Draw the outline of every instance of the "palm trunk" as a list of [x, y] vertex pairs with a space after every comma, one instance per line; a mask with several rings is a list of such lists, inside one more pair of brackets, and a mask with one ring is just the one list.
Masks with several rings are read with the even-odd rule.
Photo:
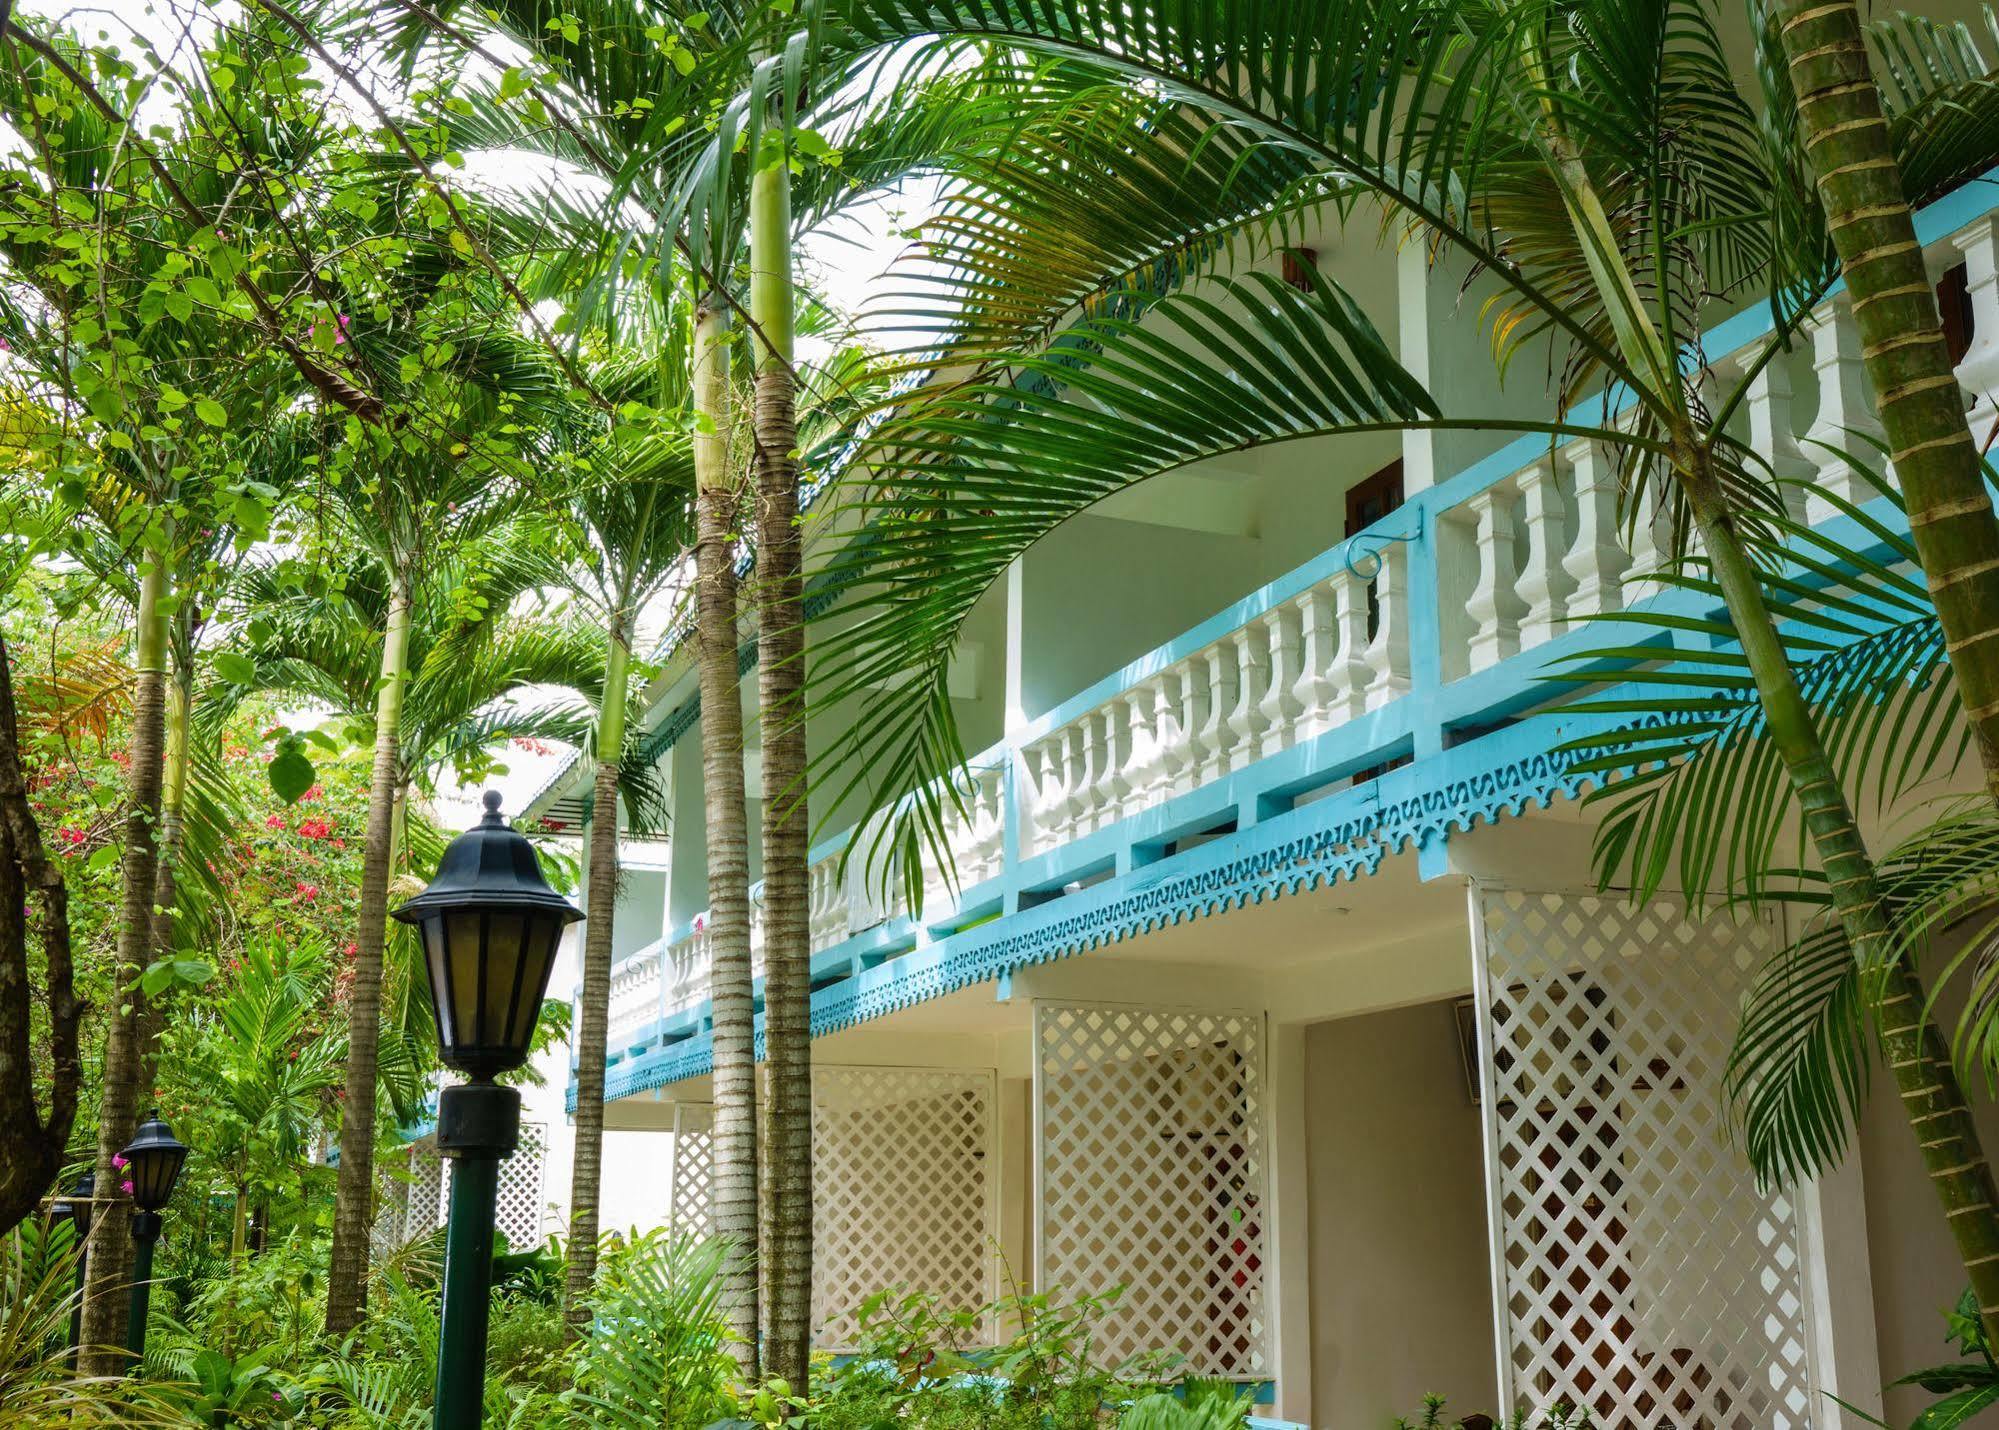
[[328, 1277], [327, 1333], [338, 1338], [355, 1328], [364, 1316], [372, 1218], [374, 1137], [384, 951], [397, 793], [400, 785], [399, 725], [405, 684], [410, 614], [409, 574], [394, 571], [383, 645], [353, 980], [348, 992], [349, 1038], [332, 1245]]
[[695, 638], [699, 661], [712, 1026], [713, 1148], [712, 1216], [715, 1233], [726, 1243], [724, 1293], [734, 1339], [730, 1348], [746, 1380], [759, 1375], [758, 1182], [754, 1000], [748, 901], [748, 841], [741, 705], [734, 531], [740, 495], [729, 457], [728, 324], [719, 296], [710, 296], [698, 307], [695, 346], [694, 403], [699, 421], [693, 442], [697, 477], [696, 608]]
[[760, 722], [762, 732], [765, 1003], [765, 1042], [769, 1084], [765, 1142], [766, 1350], [767, 1371], [803, 1394], [809, 1362], [812, 1238], [808, 819], [804, 794], [807, 753], [803, 713], [804, 637], [794, 375], [791, 368], [793, 317], [789, 172], [782, 162], [762, 168], [751, 180], [751, 313], [756, 325], [755, 461]]
[[1793, 0], [1778, 5], [1776, 21], [1788, 61], [1802, 132], [1837, 249], [1877, 406], [1959, 693], [1982, 760], [1989, 795], [1999, 801], [1999, 532], [1952, 364], [1867, 53], [1856, 4]]
[[1989, 1336], [1999, 1329], [1991, 1308], [1999, 1306], [1999, 1198], [1943, 1037], [1925, 1015], [1927, 1003], [1918, 975], [1906, 959], [1896, 955], [1876, 872], [1807, 703], [1802, 695], [1748, 557], [1740, 544], [1703, 454], [1681, 462], [1682, 480], [1713, 571], [1742, 644], [1773, 739], [1786, 767], [1842, 926], [1861, 966], [1882, 1048], [1928, 1175], [1979, 1301]]
[[[156, 960], [172, 957], [177, 946], [178, 908], [177, 866], [182, 850], [187, 786], [191, 756], [189, 719], [192, 706], [193, 671], [188, 661], [177, 656], [175, 676], [168, 688], [165, 715], [165, 761], [151, 937], [151, 957]], [[161, 1039], [168, 1019], [164, 998], [148, 997], [143, 1006], [140, 1043], [143, 1051], [142, 1087], [157, 1087]]]
[[155, 839], [161, 811], [168, 630], [168, 562], [165, 550], [154, 550], [142, 575], [136, 623], [136, 674], [130, 740], [131, 766], [128, 810], [125, 821], [121, 908], [114, 968], [114, 1000], [109, 1013], [99, 1114], [95, 1170], [101, 1201], [91, 1224], [79, 1364], [83, 1375], [113, 1375], [123, 1370], [127, 1289], [132, 1273], [129, 1201], [117, 1194], [124, 1175], [112, 1163], [136, 1131], [145, 1058], [144, 996], [139, 983], [152, 948], [157, 856]]
[[608, 1012], [615, 910], [619, 882], [618, 783], [624, 737], [630, 613], [622, 609], [613, 614], [608, 634], [606, 673], [596, 736], [596, 764], [588, 861], [587, 910], [583, 951], [581, 1011], [577, 1039], [578, 1062], [570, 1230], [566, 1273], [565, 1316], [572, 1335], [579, 1334], [590, 1318], [589, 1299], [596, 1264], [601, 1183]]

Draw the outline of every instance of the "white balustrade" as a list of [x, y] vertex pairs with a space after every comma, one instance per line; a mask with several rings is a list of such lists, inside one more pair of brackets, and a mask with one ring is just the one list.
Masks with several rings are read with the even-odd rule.
[[1466, 505], [1474, 529], [1473, 546], [1477, 562], [1477, 575], [1466, 603], [1472, 632], [1468, 649], [1470, 670], [1483, 670], [1517, 653], [1520, 648], [1520, 619], [1527, 609], [1517, 593], [1519, 574], [1515, 565], [1515, 532], [1512, 507], [1516, 489], [1514, 478], [1495, 483], [1474, 495]]
[[[1821, 305], [1807, 321], [1813, 344], [1813, 363], [1818, 392], [1818, 409], [1806, 438], [1806, 452], [1818, 469], [1817, 486], [1850, 501], [1865, 502], [1875, 493], [1857, 477], [1845, 453], [1871, 465], [1879, 465], [1879, 450], [1873, 443], [1882, 436], [1860, 354], [1860, 343], [1849, 300], [1842, 294]], [[1815, 523], [1835, 514], [1838, 508], [1816, 495], [1807, 501], [1807, 518]]]
[[607, 1049], [615, 1054], [634, 1044], [659, 1014], [659, 981], [665, 951], [662, 940], [638, 950], [613, 968], [608, 999]]
[[1568, 554], [1571, 528], [1567, 505], [1550, 455], [1536, 459], [1515, 478], [1527, 551], [1516, 593], [1524, 609], [1519, 622], [1519, 644], [1525, 649], [1564, 633], [1568, 627], [1568, 601], [1575, 584], [1562, 563]]
[[1081, 838], [1336, 727], [1409, 689], [1406, 557], [1400, 544], [1387, 542], [1355, 560], [1360, 570], [1340, 569], [1250, 617], [1240, 625], [1024, 745], [1016, 767], [1032, 787], [1021, 794], [1028, 821], [1021, 835], [1022, 853], [1033, 855]]
[[1972, 323], [1971, 342], [1957, 369], [1960, 384], [1968, 391], [1974, 438], [1983, 446], [1999, 416], [1999, 224], [1988, 214], [1952, 237], [1952, 246], [1963, 256]]

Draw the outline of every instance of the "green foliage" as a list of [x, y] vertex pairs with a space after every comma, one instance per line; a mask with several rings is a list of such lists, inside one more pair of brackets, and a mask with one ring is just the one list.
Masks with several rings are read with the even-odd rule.
[[[1946, 1318], [1946, 1339], [1954, 1343], [1962, 1359], [1918, 1370], [1891, 1383], [1891, 1387], [1914, 1386], [1940, 1397], [1912, 1420], [1906, 1430], [1954, 1430], [1999, 1402], [1999, 1361], [1995, 1361], [1979, 1315], [1975, 1295], [1968, 1287]], [[1893, 1430], [1889, 1423], [1840, 1400], [1841, 1407], [1866, 1423]]]
[[718, 1242], [662, 1229], [604, 1247], [590, 1304], [591, 1328], [576, 1353], [574, 1387], [566, 1396], [578, 1424], [616, 1430], [620, 1427], [703, 1427], [730, 1411], [735, 1364], [727, 1349], [721, 1278], [722, 1248]]

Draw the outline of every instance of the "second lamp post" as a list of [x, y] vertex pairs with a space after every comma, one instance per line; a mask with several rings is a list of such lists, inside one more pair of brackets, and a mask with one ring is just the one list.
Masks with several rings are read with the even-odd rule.
[[160, 1213], [170, 1197], [190, 1151], [155, 1113], [150, 1113], [122, 1154], [130, 1190], [136, 1209], [131, 1222], [131, 1233], [136, 1245], [127, 1339], [135, 1371], [144, 1356], [155, 1248], [164, 1224]]
[[520, 1094], [493, 1081], [526, 1062], [563, 931], [584, 914], [547, 884], [531, 844], [502, 820], [498, 792], [485, 792], [483, 821], [447, 846], [431, 885], [393, 913], [420, 933], [437, 1022], [441, 1062], [470, 1079], [440, 1092], [436, 1140], [439, 1151], [453, 1162], [433, 1424], [436, 1430], [475, 1430], [481, 1423], [499, 1163], [514, 1152], [518, 1142]]

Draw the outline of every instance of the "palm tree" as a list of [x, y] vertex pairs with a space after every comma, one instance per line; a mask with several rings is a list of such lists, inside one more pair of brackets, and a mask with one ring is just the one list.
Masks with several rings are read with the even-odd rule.
[[[1985, 771], [1988, 793], [1999, 802], [1999, 521], [1994, 518], [1978, 446], [1971, 432], [1915, 231], [1911, 202], [1928, 196], [1922, 162], [1905, 174], [1881, 92], [1876, 83], [1857, 5], [1776, 0], [1768, 15], [1786, 58], [1802, 152], [1816, 175], [1828, 232], [1839, 257], [1897, 481], [1906, 495], [1914, 541], [1947, 642], [1948, 658]], [[1982, 1300], [1988, 1315], [1999, 1316], [1999, 1302]], [[1950, 95], [1937, 95], [1938, 108], [1957, 103]], [[1932, 38], [1911, 27], [1911, 41]]]
[[[977, 0], [810, 0], [796, 32], [837, 73], [877, 47], [968, 35], [1064, 58], [1025, 71], [1013, 92], [1048, 115], [1041, 148], [975, 169], [961, 237], [947, 246], [975, 301], [935, 322], [937, 382], [879, 430], [853, 484], [856, 509], [895, 539], [850, 542], [835, 582], [850, 594], [846, 624], [821, 639], [822, 701], [849, 698], [889, 671], [915, 665], [924, 698], [859, 723], [838, 752], [897, 818], [904, 847], [936, 833], [954, 788], [941, 750], [961, 759], [943, 674], [959, 621], [1007, 563], [1062, 518], [1123, 485], [1237, 445], [1393, 425], [1462, 425], [1587, 434], [1622, 448], [1635, 477], [1657, 474], [1708, 561], [1854, 959], [1895, 973], [1872, 984], [1876, 1012], [1926, 1005], [1912, 969], [1895, 954], [1881, 886], [1744, 544], [1773, 505], [1758, 457], [1724, 431], [1752, 381], [1839, 275], [1795, 139], [1779, 124], [1762, 125], [1739, 94], [1707, 7], [1693, 1], [1340, 0], [1292, 10], [1232, 9], [1227, 25], [1177, 5], [991, 7]], [[1313, 202], [1369, 212], [1481, 267], [1504, 292], [1490, 308], [1499, 359], [1546, 338], [1560, 374], [1556, 421], [1532, 423], [1437, 410], [1330, 282], [1296, 303], [1271, 279], [1214, 280], [1213, 297], [1171, 290], [1212, 271], [1228, 237], [1255, 234]], [[1932, 1182], [1983, 1304], [1999, 1306], [1999, 1210], [1962, 1094], [1935, 1026], [1888, 1016], [1884, 1046]], [[1705, 301], [1759, 291], [1776, 294], [1774, 337], [1709, 404], [1681, 368]], [[1184, 172], [1197, 199], [1215, 148], [1267, 155], [1268, 195], [1225, 187], [1217, 204], [1118, 214], [1135, 174]], [[1065, 232], [1115, 237], [1087, 265], [1056, 265], [1045, 280], [1009, 259], [1007, 237], [1032, 227], [1058, 159], [1069, 176]], [[1595, 383], [1633, 397], [1621, 431], [1563, 421]], [[1259, 361], [1283, 400], [1247, 390], [1235, 373]], [[1991, 155], [1957, 152], [1958, 173], [1978, 171]], [[1076, 304], [1124, 293], [1123, 313]]]
[[[758, 1340], [756, 1077], [736, 541], [745, 482], [732, 448], [744, 400], [731, 376], [733, 348], [747, 341], [759, 354], [756, 384], [790, 378], [789, 315], [760, 316], [759, 301], [789, 306], [790, 261], [771, 222], [760, 227], [777, 254], [745, 306], [734, 289], [756, 182], [736, 152], [767, 158], [766, 125], [782, 63], [750, 61], [760, 34], [755, 15], [715, 6], [699, 12], [649, 0], [607, 0], [584, 7], [517, 0], [484, 10], [485, 21], [547, 66], [529, 105], [500, 86], [472, 81], [461, 87], [460, 148], [539, 151], [572, 171], [612, 185], [608, 202], [581, 204], [558, 186], [539, 196], [522, 241], [558, 250], [550, 264], [551, 288], [571, 301], [581, 327], [659, 326], [662, 315], [679, 311], [677, 270], [692, 269], [694, 458], [697, 481], [695, 646], [699, 668], [706, 830], [716, 1121], [712, 1202], [717, 1233], [733, 1247], [727, 1268], [734, 1349], [747, 1376], [756, 1375]], [[782, 184], [773, 168], [758, 192], [772, 219], [809, 228], [896, 179], [936, 163], [938, 141], [952, 131], [945, 106], [903, 106], [885, 93], [844, 132], [841, 165], [811, 165]], [[774, 984], [765, 990], [780, 1008], [803, 1008], [805, 805], [796, 771], [766, 808], [794, 879], [777, 866], [766, 834], [766, 899], [772, 918]], [[459, 6], [440, 5], [415, 15], [400, 42], [413, 50], [426, 29], [463, 54], [495, 59]], [[766, 779], [781, 779], [786, 759], [802, 768], [802, 720], [773, 720], [766, 700]], [[759, 444], [796, 513], [796, 464], [782, 436]], [[767, 635], [758, 641], [766, 680], [796, 681], [801, 661], [773, 659]], [[793, 1176], [787, 1222], [808, 1221], [808, 1167]], [[795, 521], [759, 505], [773, 539], [796, 550]], [[780, 599], [775, 627], [781, 645], [803, 626]], [[713, 110], [721, 143], [682, 119]], [[809, 1228], [791, 1235], [792, 1259], [809, 1256]], [[801, 1073], [787, 1077], [788, 1107], [798, 1110]], [[780, 1012], [778, 1044], [798, 1048]], [[755, 91], [754, 103], [732, 93], [741, 84]], [[796, 202], [788, 221], [774, 206]]]
[[635, 352], [596, 366], [594, 385], [620, 403], [646, 405], [660, 426], [627, 424], [593, 432], [582, 457], [587, 470], [574, 507], [581, 538], [569, 568], [570, 585], [605, 632], [603, 681], [592, 745], [595, 761], [587, 865], [587, 908], [576, 1054], [578, 1059], [569, 1247], [566, 1267], [565, 1314], [573, 1334], [588, 1322], [599, 1231], [607, 1029], [615, 909], [619, 883], [620, 781], [627, 730], [629, 669], [640, 616], [680, 573], [692, 541], [693, 455], [680, 427], [690, 400], [685, 356], [672, 351], [659, 354]]
[[756, 525], [760, 724], [762, 735], [766, 1096], [762, 1225], [767, 1237], [764, 1351], [769, 1372], [793, 1387], [806, 1385], [810, 1343], [812, 1236], [812, 1101], [810, 1034], [809, 828], [805, 792], [807, 752], [802, 700], [805, 654], [794, 332], [790, 140], [780, 130], [750, 180], [751, 309], [754, 360], [753, 479]]

